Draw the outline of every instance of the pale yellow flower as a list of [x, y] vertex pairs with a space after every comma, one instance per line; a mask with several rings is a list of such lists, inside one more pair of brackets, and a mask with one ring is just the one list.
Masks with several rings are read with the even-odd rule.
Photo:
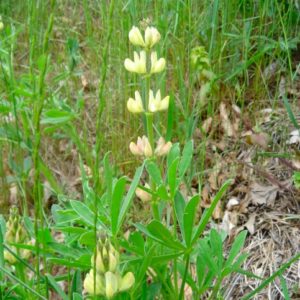
[[[93, 269], [91, 269], [89, 273], [86, 276], [83, 285], [86, 292], [90, 295], [104, 295], [105, 291], [104, 283], [101, 277], [97, 272], [95, 277], [94, 274]], [[95, 286], [94, 285], [94, 280], [95, 278], [96, 282]], [[94, 286], [95, 288], [94, 290]]]
[[130, 59], [125, 59], [124, 64], [125, 68], [130, 72], [142, 74], [145, 74], [146, 72], [146, 52], [144, 51], [140, 51], [139, 55], [138, 53], [134, 51], [134, 61], [133, 61]]
[[110, 272], [106, 272], [105, 275], [105, 285], [106, 297], [110, 299], [111, 298], [118, 292], [118, 279], [116, 275], [114, 273]]
[[160, 40], [161, 36], [157, 29], [154, 27], [147, 27], [145, 31], [145, 44], [147, 48], [151, 48]]
[[140, 93], [137, 91], [135, 91], [135, 99], [131, 98], [127, 101], [127, 106], [128, 110], [132, 113], [139, 113], [144, 112], [142, 100]]
[[150, 27], [148, 26], [145, 31], [145, 38], [143, 38], [141, 33], [139, 29], [135, 26], [133, 26], [129, 33], [129, 39], [132, 44], [136, 46], [139, 46], [150, 49], [151, 48], [160, 40], [161, 36], [157, 29], [154, 27]]
[[148, 110], [153, 113], [159, 111], [167, 110], [169, 105], [169, 96], [164, 97], [166, 98], [161, 99], [161, 95], [160, 90], [158, 90], [154, 98], [154, 94], [152, 90], [150, 90], [149, 93], [149, 97]]
[[119, 280], [118, 287], [120, 292], [130, 289], [134, 284], [135, 282], [135, 278], [133, 273], [132, 272], [128, 272], [122, 277], [124, 278], [120, 277]]
[[157, 59], [157, 54], [156, 52], [152, 52], [151, 55], [151, 68], [150, 72], [151, 74], [156, 73], [162, 72], [165, 68], [166, 62], [164, 58]]
[[133, 26], [129, 33], [129, 39], [132, 44], [136, 46], [140, 46], [145, 47], [145, 43], [141, 33], [139, 29], [135, 26]]

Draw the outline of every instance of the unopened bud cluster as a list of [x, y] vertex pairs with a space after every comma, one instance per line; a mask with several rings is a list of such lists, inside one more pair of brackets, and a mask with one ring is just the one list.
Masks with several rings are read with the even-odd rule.
[[[162, 72], [165, 68], [166, 62], [164, 58], [158, 58], [157, 53], [151, 49], [159, 42], [161, 35], [155, 27], [148, 26], [145, 30], [144, 37], [142, 35], [140, 31], [137, 27], [133, 26], [129, 33], [129, 41], [135, 46], [139, 46], [143, 48], [138, 54], [135, 50], [133, 60], [126, 58], [124, 64], [125, 68], [130, 72], [145, 75], [147, 79], [153, 74]], [[152, 89], [146, 90], [146, 99], [143, 100], [139, 91], [135, 91], [135, 96], [127, 101], [127, 107], [130, 112], [136, 114], [141, 113], [152, 114], [158, 112], [167, 110], [169, 106], [169, 96], [162, 97], [159, 88], [155, 93]], [[153, 145], [152, 146], [147, 136], [143, 136], [142, 138], [138, 137], [137, 143], [131, 142], [129, 146], [131, 153], [137, 156], [150, 157], [154, 155], [159, 156], [166, 155], [170, 149], [172, 145], [170, 142], [166, 143], [162, 137], [158, 140], [156, 149], [152, 149]]]
[[102, 241], [100, 240], [97, 245], [96, 258], [93, 254], [91, 261], [93, 267], [87, 275], [84, 281], [84, 288], [86, 292], [90, 295], [99, 295], [104, 296], [110, 299], [118, 293], [129, 289], [134, 285], [135, 279], [133, 273], [129, 272], [122, 276], [120, 274], [118, 270], [119, 264], [119, 254], [111, 244], [108, 240]]
[[[31, 245], [28, 235], [24, 227], [24, 225], [19, 215], [16, 207], [12, 207], [10, 211], [10, 215], [8, 220], [6, 224], [5, 243], [9, 245], [11, 250], [17, 254], [17, 255], [23, 259], [28, 259], [30, 256], [30, 251], [25, 249], [19, 249], [9, 244], [26, 244]], [[5, 260], [11, 264], [17, 263], [17, 260], [15, 256], [7, 250], [4, 250], [4, 256]]]

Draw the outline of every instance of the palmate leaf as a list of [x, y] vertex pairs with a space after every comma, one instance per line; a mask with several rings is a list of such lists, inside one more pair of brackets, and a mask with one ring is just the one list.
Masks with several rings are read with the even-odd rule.
[[191, 163], [193, 156], [193, 140], [189, 140], [185, 145], [182, 153], [182, 157], [179, 164], [178, 169], [179, 177], [182, 178], [189, 167]]
[[199, 195], [196, 195], [190, 199], [184, 210], [183, 223], [184, 235], [184, 239], [187, 246], [189, 246], [191, 243], [192, 235], [194, 226], [195, 218], [197, 210], [197, 206], [200, 200], [200, 199]]
[[113, 236], [117, 233], [118, 223], [121, 206], [122, 200], [125, 192], [126, 182], [126, 177], [121, 177], [116, 183], [112, 194], [111, 207], [111, 224]]
[[173, 249], [180, 250], [185, 250], [185, 248], [179, 241], [175, 240], [171, 233], [170, 232], [163, 224], [156, 220], [152, 220], [149, 225], [146, 227], [141, 224], [137, 224], [135, 225], [139, 230], [152, 239], [165, 246], [166, 247]]
[[162, 175], [161, 177], [161, 172], [159, 168], [156, 163], [153, 163], [155, 162], [148, 160], [150, 161], [146, 161], [146, 168], [148, 173], [157, 186], [160, 186], [163, 182]]

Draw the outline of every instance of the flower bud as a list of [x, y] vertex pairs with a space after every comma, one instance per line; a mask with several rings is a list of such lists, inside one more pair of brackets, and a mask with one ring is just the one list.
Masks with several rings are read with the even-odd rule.
[[[141, 200], [143, 201], [141, 202], [148, 202], [150, 201], [152, 197], [151, 194], [150, 194], [144, 190], [138, 187], [135, 192], [136, 196]], [[144, 187], [149, 189], [151, 187], [148, 184], [147, 182]]]
[[[105, 291], [104, 285], [104, 281], [98, 273], [94, 274], [93, 268], [86, 276], [83, 284], [85, 291], [90, 295], [104, 295]], [[94, 279], [96, 280], [96, 284], [94, 284]]]
[[111, 298], [118, 292], [118, 280], [117, 276], [113, 273], [109, 271], [105, 273], [105, 293], [106, 297], [110, 299]]
[[127, 272], [124, 277], [119, 278], [119, 285], [118, 283], [119, 291], [121, 292], [129, 289], [133, 286], [135, 282], [135, 278], [132, 272]]
[[145, 47], [145, 43], [141, 34], [140, 30], [135, 26], [133, 26], [129, 33], [129, 39], [132, 44], [136, 46], [140, 46]]
[[140, 51], [140, 53], [134, 52], [134, 61], [131, 60], [127, 58], [126, 60], [125, 58], [124, 64], [125, 68], [130, 72], [142, 74], [145, 74], [146, 72], [146, 52], [144, 51]]
[[151, 55], [151, 68], [150, 72], [151, 74], [156, 73], [162, 72], [165, 68], [166, 62], [164, 58], [159, 58], [161, 59], [157, 60], [157, 54], [156, 52], [152, 52]]
[[144, 112], [142, 100], [140, 93], [137, 91], [135, 91], [135, 99], [131, 98], [130, 97], [127, 103], [127, 106], [128, 110], [132, 113], [139, 113]]
[[145, 31], [145, 44], [147, 48], [151, 48], [159, 41], [161, 37], [159, 32], [158, 31], [155, 27], [147, 27]]

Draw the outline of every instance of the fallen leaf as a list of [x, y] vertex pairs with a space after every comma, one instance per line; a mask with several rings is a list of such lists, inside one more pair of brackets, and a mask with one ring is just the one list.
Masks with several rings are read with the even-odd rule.
[[250, 192], [250, 198], [253, 204], [255, 205], [259, 205], [266, 204], [269, 206], [273, 204], [276, 198], [278, 191], [278, 187], [273, 185], [269, 186], [261, 185], [257, 183], [255, 183], [251, 185]]

